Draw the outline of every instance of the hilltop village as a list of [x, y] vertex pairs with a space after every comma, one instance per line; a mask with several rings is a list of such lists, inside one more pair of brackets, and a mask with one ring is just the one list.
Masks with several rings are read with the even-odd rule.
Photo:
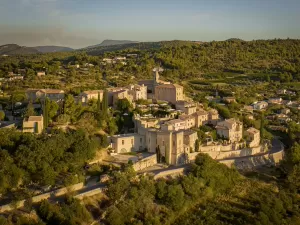
[[[116, 110], [120, 102], [125, 100], [127, 104], [121, 117], [129, 120], [133, 125], [128, 127], [124, 125], [123, 129], [115, 132], [119, 134], [108, 136], [107, 147], [109, 154], [116, 157], [115, 162], [119, 160], [116, 156], [121, 154], [138, 153], [139, 157], [134, 158], [130, 157], [127, 159], [134, 162], [136, 171], [162, 163], [169, 165], [183, 165], [194, 161], [199, 152], [206, 153], [216, 160], [234, 159], [266, 154], [270, 151], [271, 145], [270, 141], [261, 139], [260, 130], [253, 127], [244, 127], [243, 122], [236, 118], [222, 118], [216, 108], [205, 107], [199, 102], [195, 102], [185, 95], [183, 86], [169, 82], [160, 79], [160, 73], [163, 69], [159, 67], [153, 69], [153, 79], [147, 80], [141, 80], [136, 84], [129, 85], [125, 87], [115, 87], [102, 90], [93, 90], [85, 91], [74, 97], [74, 101], [81, 105], [87, 105], [94, 101], [105, 102], [112, 110]], [[30, 115], [25, 117], [20, 128], [24, 132], [40, 134], [45, 130], [49, 132], [48, 122], [49, 118], [45, 119], [45, 100], [54, 101], [61, 109], [56, 108], [54, 114], [59, 115], [64, 108], [66, 96], [64, 90], [50, 89], [29, 89], [25, 92], [29, 103], [41, 108], [40, 115]], [[263, 110], [269, 106], [267, 102], [262, 101], [243, 107], [249, 117], [253, 119], [253, 110]], [[11, 114], [12, 121], [2, 122], [1, 128], [10, 128], [16, 125]], [[280, 118], [287, 119], [288, 108], [283, 108]], [[228, 103], [235, 102], [235, 97], [224, 97], [223, 101]], [[136, 113], [129, 115], [128, 111], [129, 105]], [[270, 99], [269, 103], [278, 103], [279, 99]], [[65, 124], [58, 127], [66, 127], [68, 119]], [[206, 96], [211, 101], [214, 97]], [[281, 160], [280, 156], [275, 161]]]
[[300, 160], [300, 93], [299, 40], [280, 40], [256, 41], [228, 40], [230, 41], [205, 43], [176, 41], [153, 43], [139, 43], [125, 47], [120, 46], [93, 48], [93, 50], [25, 55], [0, 55], [0, 224], [111, 224], [115, 225], [134, 224], [299, 224]]

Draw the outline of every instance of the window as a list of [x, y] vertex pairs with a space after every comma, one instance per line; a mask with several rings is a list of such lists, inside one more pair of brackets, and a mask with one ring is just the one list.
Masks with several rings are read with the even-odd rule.
[[163, 140], [163, 146], [165, 146], [165, 142]]
[[140, 138], [140, 143], [142, 143], [142, 138]]
[[124, 140], [122, 140], [122, 145], [124, 145]]

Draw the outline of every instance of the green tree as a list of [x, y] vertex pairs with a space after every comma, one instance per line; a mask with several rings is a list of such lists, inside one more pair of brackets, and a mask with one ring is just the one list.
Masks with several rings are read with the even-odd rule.
[[4, 111], [0, 111], [0, 121], [3, 121], [5, 119], [5, 115]]
[[27, 108], [25, 114], [26, 119], [27, 118], [31, 116], [35, 116], [36, 115], [33, 105], [31, 101], [30, 100], [27, 106]]
[[199, 152], [200, 144], [198, 139], [196, 139], [195, 144], [195, 152]]

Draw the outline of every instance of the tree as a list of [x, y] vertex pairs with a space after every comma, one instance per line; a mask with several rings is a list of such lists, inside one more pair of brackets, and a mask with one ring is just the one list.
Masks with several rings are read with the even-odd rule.
[[0, 121], [3, 121], [5, 119], [5, 115], [4, 111], [0, 111]]
[[49, 105], [48, 107], [49, 103], [49, 100], [46, 96], [46, 99], [44, 100], [43, 113], [44, 123], [44, 127], [46, 130], [49, 124], [49, 114], [48, 109], [49, 111]]
[[97, 112], [99, 113], [101, 110], [101, 105], [100, 94], [98, 91], [97, 105]]
[[74, 98], [72, 95], [68, 94], [69, 95], [66, 95], [64, 103], [64, 114], [66, 114], [70, 116], [72, 123], [75, 119], [75, 116], [76, 106]]
[[104, 112], [105, 116], [108, 111], [108, 93], [106, 89], [105, 88], [103, 95], [102, 103], [102, 107], [101, 107], [103, 114]]
[[166, 205], [170, 206], [172, 209], [177, 210], [178, 210], [183, 207], [185, 199], [184, 196], [185, 198], [184, 192], [181, 185], [177, 184], [179, 185], [170, 185], [167, 187], [167, 191], [165, 197], [165, 201]]
[[262, 111], [261, 115], [260, 126], [260, 135], [262, 141], [264, 138], [264, 114]]
[[25, 118], [27, 118], [31, 116], [35, 116], [36, 115], [33, 105], [31, 101], [30, 100], [27, 106], [27, 109], [25, 113]]
[[195, 152], [199, 152], [200, 144], [198, 139], [196, 139], [195, 144]]

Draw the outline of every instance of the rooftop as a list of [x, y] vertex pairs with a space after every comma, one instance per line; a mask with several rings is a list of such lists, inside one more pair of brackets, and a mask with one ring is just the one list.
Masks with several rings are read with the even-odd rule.
[[259, 130], [255, 128], [252, 127], [248, 129], [247, 130], [248, 133], [252, 133], [255, 134], [259, 132]]
[[59, 89], [40, 89], [39, 91], [43, 92], [47, 94], [47, 93], [50, 94], [59, 94], [64, 93], [64, 91]]
[[183, 122], [185, 122], [180, 119], [175, 119], [165, 122], [165, 124], [173, 125], [174, 124]]
[[88, 94], [86, 95], [94, 94], [103, 93], [103, 90], [91, 90], [87, 91], [84, 91], [83, 94]]
[[43, 121], [43, 116], [31, 116], [26, 120], [29, 121], [34, 122]]
[[180, 85], [176, 84], [163, 84], [156, 87], [157, 88], [184, 88]]

